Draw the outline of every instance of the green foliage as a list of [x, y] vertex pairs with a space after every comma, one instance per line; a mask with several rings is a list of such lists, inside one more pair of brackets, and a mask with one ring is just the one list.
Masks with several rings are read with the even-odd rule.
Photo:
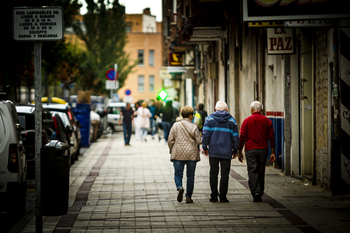
[[[93, 82], [89, 82], [81, 81], [87, 84], [90, 83], [92, 89], [98, 88], [100, 93], [109, 93], [105, 88], [105, 83], [106, 79], [105, 75], [108, 69], [113, 68], [115, 63], [117, 63], [119, 76], [118, 75], [119, 86], [122, 87], [128, 75], [136, 64], [136, 63], [129, 65], [129, 55], [123, 50], [127, 42], [127, 35], [125, 31], [125, 7], [119, 4], [118, 0], [110, 1], [99, 0], [96, 2], [93, 0], [86, 0], [88, 12], [84, 17], [83, 22], [73, 22], [73, 28], [78, 37], [85, 42], [87, 49], [87, 60], [82, 66], [82, 68], [89, 72], [82, 74], [81, 80], [84, 79], [91, 80], [91, 76], [94, 72], [96, 76]], [[95, 71], [88, 71], [88, 67], [93, 67]]]

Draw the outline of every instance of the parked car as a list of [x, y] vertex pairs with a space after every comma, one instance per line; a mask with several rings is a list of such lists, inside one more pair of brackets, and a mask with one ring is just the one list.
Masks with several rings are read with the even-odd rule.
[[25, 214], [26, 208], [26, 191], [27, 187], [26, 180], [26, 173], [27, 169], [26, 162], [20, 129], [20, 125], [18, 121], [17, 113], [14, 104], [10, 101], [4, 100], [6, 101], [0, 101], [0, 210], [6, 210], [8, 215]]
[[[21, 125], [21, 131], [22, 139], [25, 150], [27, 165], [27, 179], [35, 179], [35, 105], [16, 105], [16, 109], [20, 125]], [[42, 114], [42, 147], [50, 142], [50, 137], [55, 129], [54, 123], [53, 119], [49, 110], [43, 109]]]
[[56, 115], [59, 115], [61, 119], [64, 126], [64, 128], [66, 132], [68, 140], [68, 144], [70, 147], [69, 151], [71, 156], [71, 164], [73, 164], [76, 159], [77, 161], [78, 153], [78, 144], [77, 140], [73, 127], [70, 122], [67, 114], [63, 112], [55, 111], [51, 111], [52, 113], [56, 113]]
[[[123, 127], [119, 125], [119, 121], [121, 109], [126, 107], [126, 103], [122, 102], [112, 102], [108, 104], [107, 111], [107, 121], [109, 130], [113, 133], [114, 132], [119, 131], [123, 131]], [[134, 104], [131, 104], [131, 107], [134, 107]]]
[[[55, 127], [55, 130], [50, 138], [52, 140], [58, 140], [68, 145], [70, 144], [70, 138], [69, 134], [72, 132], [66, 129], [68, 128], [65, 128], [64, 124], [59, 114], [55, 112], [51, 112]], [[63, 156], [70, 154], [70, 150], [65, 150]]]
[[67, 122], [65, 126], [69, 126], [73, 131], [73, 133], [76, 139], [72, 139], [71, 145], [72, 144], [74, 143], [74, 148], [72, 152], [74, 154], [71, 154], [73, 158], [78, 159], [78, 155], [80, 154], [80, 141], [81, 143], [80, 123], [75, 117], [71, 107], [68, 103], [64, 104], [57, 104], [53, 103], [47, 104], [46, 103], [42, 105], [44, 109], [47, 109], [51, 111], [62, 112], [66, 114], [69, 120], [70, 124]]

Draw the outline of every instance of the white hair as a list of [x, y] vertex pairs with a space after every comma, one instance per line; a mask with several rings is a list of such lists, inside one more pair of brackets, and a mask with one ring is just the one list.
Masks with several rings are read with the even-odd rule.
[[218, 110], [224, 110], [228, 109], [228, 108], [227, 104], [223, 101], [218, 101], [215, 106], [215, 109]]
[[258, 111], [259, 112], [263, 109], [263, 105], [258, 101], [255, 101], [251, 103], [250, 108], [254, 110], [254, 111]]

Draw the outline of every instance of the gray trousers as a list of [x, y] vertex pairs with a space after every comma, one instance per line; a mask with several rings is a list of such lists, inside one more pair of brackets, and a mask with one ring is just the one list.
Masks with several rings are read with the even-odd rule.
[[249, 179], [248, 183], [252, 195], [254, 196], [255, 193], [259, 193], [261, 197], [262, 196], [264, 192], [265, 174], [265, 167], [266, 161], [268, 154], [268, 150], [258, 149], [254, 150], [250, 150], [245, 152], [246, 159], [247, 163], [247, 167]]

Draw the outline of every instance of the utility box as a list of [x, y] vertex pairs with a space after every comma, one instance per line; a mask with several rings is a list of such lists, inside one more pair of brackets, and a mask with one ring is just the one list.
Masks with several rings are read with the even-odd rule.
[[42, 215], [47, 216], [58, 216], [67, 214], [68, 210], [69, 191], [69, 187], [70, 165], [71, 157], [69, 153], [69, 145], [66, 144], [57, 140], [52, 140], [42, 148], [41, 153], [41, 207]]

